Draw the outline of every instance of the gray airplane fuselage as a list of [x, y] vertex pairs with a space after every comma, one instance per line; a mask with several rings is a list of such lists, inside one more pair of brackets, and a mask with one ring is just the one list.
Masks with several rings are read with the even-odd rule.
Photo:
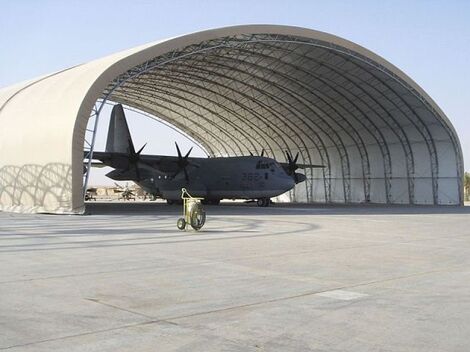
[[181, 172], [175, 176], [160, 172], [147, 167], [141, 174], [145, 174], [145, 179], [133, 180], [147, 192], [166, 199], [174, 200], [181, 199], [181, 189], [185, 187], [192, 196], [215, 200], [226, 199], [255, 199], [275, 197], [293, 188], [295, 183], [291, 176], [287, 175], [284, 169], [273, 159], [263, 157], [244, 156], [240, 157], [206, 158], [189, 158], [190, 162], [198, 166], [187, 166], [188, 180], [186, 180], [185, 174]]
[[[149, 155], [141, 154], [145, 146], [136, 151], [134, 147], [122, 105], [118, 104], [113, 107], [110, 120], [105, 152], [93, 152], [91, 159], [100, 160], [101, 166], [106, 165], [115, 169], [106, 175], [115, 180], [130, 180], [135, 182], [147, 192], [155, 196], [170, 200], [181, 200], [181, 191], [184, 187], [192, 196], [200, 197], [217, 202], [222, 199], [258, 199], [258, 205], [267, 206], [269, 202], [269, 198], [277, 196], [292, 189], [296, 183], [305, 181], [305, 175], [294, 171], [299, 167], [296, 163], [298, 156], [293, 157], [287, 151], [288, 163], [279, 163], [274, 159], [261, 156], [252, 156], [199, 158], [189, 157], [192, 147], [184, 156], [175, 142], [178, 156]], [[84, 152], [85, 158], [91, 157]]]

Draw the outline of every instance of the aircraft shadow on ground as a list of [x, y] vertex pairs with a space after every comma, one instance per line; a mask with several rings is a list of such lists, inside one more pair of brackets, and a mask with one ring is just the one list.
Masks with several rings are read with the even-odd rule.
[[[77, 228], [64, 229], [59, 225], [56, 230], [53, 226], [47, 228], [47, 235], [30, 234], [36, 240], [45, 239], [45, 242], [37, 242], [30, 244], [10, 244], [1, 246], [0, 252], [18, 252], [87, 249], [93, 249], [113, 247], [125, 247], [191, 243], [192, 242], [204, 242], [221, 241], [252, 238], [286, 236], [293, 236], [297, 234], [289, 229], [283, 229], [276, 232], [265, 233], [264, 229], [268, 220], [236, 219], [230, 223], [230, 227], [219, 229], [203, 229], [199, 231], [189, 231], [183, 232], [173, 227], [169, 227], [168, 222], [158, 227], [151, 223], [148, 228], [134, 228], [130, 226], [126, 228], [107, 228], [105, 224], [101, 224], [99, 228], [90, 226], [86, 227], [75, 225]], [[320, 227], [314, 224], [297, 224], [303, 234], [312, 233]], [[75, 237], [81, 237], [87, 236], [87, 240], [70, 241]], [[123, 238], [115, 238], [118, 236], [127, 236]], [[22, 237], [28, 236], [22, 233]], [[153, 223], [158, 224], [158, 220]]]

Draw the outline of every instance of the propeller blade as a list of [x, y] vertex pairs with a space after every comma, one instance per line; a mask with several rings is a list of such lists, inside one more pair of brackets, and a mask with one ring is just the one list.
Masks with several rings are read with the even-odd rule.
[[142, 180], [141, 179], [141, 176], [139, 168], [137, 164], [135, 164], [135, 169], [137, 180], [138, 181]]
[[287, 161], [286, 170], [289, 175], [294, 177], [294, 179], [297, 183], [298, 179], [298, 178], [295, 172], [299, 167], [297, 164], [297, 161], [299, 156], [299, 152], [297, 152], [294, 158], [290, 152], [291, 151], [286, 150], [285, 153]]
[[181, 159], [182, 157], [182, 156], [181, 152], [177, 143], [175, 141], [176, 149], [177, 147], [178, 158]]
[[299, 152], [298, 151], [293, 161], [293, 162], [295, 165], [297, 161], [299, 156]]
[[263, 148], [261, 152], [261, 157], [263, 157], [265, 153], [265, 149]]
[[254, 156], [252, 152], [250, 150], [250, 156]]
[[192, 146], [185, 156], [184, 159], [187, 159], [191, 152], [193, 148]]
[[288, 163], [290, 164], [292, 163], [292, 159], [289, 152], [287, 150], [285, 151], [286, 155], [287, 159], [288, 159]]
[[188, 160], [189, 156], [193, 149], [193, 147], [191, 147], [187, 153], [183, 157], [180, 149], [176, 141], [175, 144], [177, 150], [178, 158], [177, 162], [178, 170], [173, 174], [172, 178], [175, 178], [179, 173], [183, 171], [185, 176], [186, 182], [190, 181], [189, 180], [189, 175], [186, 167], [190, 165], [197, 168], [201, 166], [200, 165], [191, 161]]
[[147, 144], [146, 142], [139, 150], [137, 153], [137, 155], [141, 155], [140, 154]]

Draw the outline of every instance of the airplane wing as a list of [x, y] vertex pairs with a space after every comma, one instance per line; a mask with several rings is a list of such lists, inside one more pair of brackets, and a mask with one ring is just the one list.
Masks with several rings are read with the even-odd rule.
[[179, 158], [175, 156], [148, 155], [143, 155], [140, 157], [140, 161], [145, 164], [163, 173], [173, 173], [177, 172], [180, 168], [179, 163]]
[[[323, 168], [327, 167], [325, 165], [313, 164], [298, 164], [296, 163], [297, 168], [303, 169], [312, 168]], [[288, 163], [280, 162], [279, 164], [285, 169], [289, 167], [290, 164]]]

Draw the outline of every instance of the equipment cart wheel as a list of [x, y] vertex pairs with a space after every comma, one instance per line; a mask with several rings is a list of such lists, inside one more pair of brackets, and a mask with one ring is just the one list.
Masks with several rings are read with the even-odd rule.
[[189, 224], [195, 231], [200, 230], [203, 226], [205, 222], [206, 218], [206, 214], [202, 205], [201, 201], [205, 199], [198, 197], [193, 197], [189, 194], [185, 188], [181, 188], [181, 197], [183, 204], [183, 218], [178, 219], [177, 225], [180, 230], [184, 230]]
[[193, 205], [190, 211], [190, 224], [196, 231], [202, 228], [205, 222], [206, 218], [206, 214], [201, 203], [198, 202]]
[[186, 226], [186, 222], [184, 218], [179, 218], [177, 221], [177, 228], [181, 230], [184, 230]]

